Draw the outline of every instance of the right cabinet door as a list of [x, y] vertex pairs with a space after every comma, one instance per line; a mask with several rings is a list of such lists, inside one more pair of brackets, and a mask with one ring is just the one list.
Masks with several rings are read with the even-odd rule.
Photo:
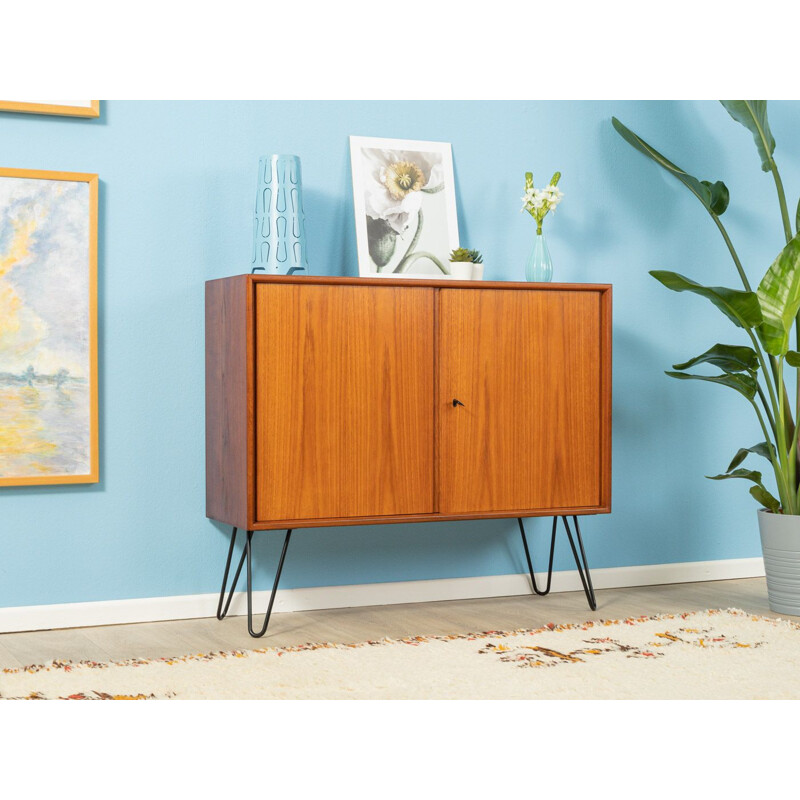
[[603, 292], [520, 289], [441, 289], [438, 297], [437, 404], [437, 439], [438, 511], [443, 514], [597, 508], [607, 504], [607, 431], [607, 371]]

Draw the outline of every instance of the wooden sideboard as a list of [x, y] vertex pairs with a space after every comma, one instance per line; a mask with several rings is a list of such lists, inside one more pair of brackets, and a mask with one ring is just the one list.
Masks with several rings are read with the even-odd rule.
[[206, 283], [206, 373], [207, 517], [248, 532], [237, 579], [254, 531], [278, 529], [291, 529], [324, 526], [513, 517], [520, 518], [545, 515], [573, 519], [577, 528], [577, 516], [611, 511], [611, 286], [386, 278], [288, 277], [242, 275]]

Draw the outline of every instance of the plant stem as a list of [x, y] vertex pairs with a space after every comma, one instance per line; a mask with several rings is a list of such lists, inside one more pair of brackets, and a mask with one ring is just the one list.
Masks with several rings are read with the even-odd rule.
[[396, 273], [401, 273], [407, 271], [410, 266], [417, 260], [421, 258], [426, 258], [430, 260], [440, 269], [443, 274], [450, 275], [450, 270], [434, 255], [428, 252], [422, 251], [418, 251], [404, 258], [403, 262], [393, 271]]
[[[780, 424], [776, 441], [778, 449], [778, 455], [781, 462], [781, 468], [784, 473], [787, 485], [791, 487], [792, 500], [794, 500], [794, 471], [793, 466], [789, 461], [787, 450], [787, 442], [786, 431], [784, 425]], [[779, 419], [782, 424], [785, 418], [786, 399], [783, 393], [781, 393], [779, 404]], [[779, 379], [782, 386], [783, 384], [783, 369], [784, 359], [782, 357], [778, 359], [778, 365]]]
[[742, 266], [741, 262], [729, 236], [724, 226], [717, 215], [713, 212], [709, 210], [710, 215], [714, 221], [723, 237], [733, 259], [741, 280], [746, 291], [752, 291], [751, 286]]
[[[747, 333], [750, 338], [758, 359], [761, 365], [770, 400], [775, 421], [780, 421], [784, 437], [786, 433], [784, 422], [785, 417], [779, 413], [781, 407], [777, 398], [767, 367], [767, 361], [756, 336], [750, 328], [746, 328]], [[774, 365], [774, 376], [776, 384], [776, 388], [782, 387], [781, 400], [784, 401], [787, 399], [779, 366], [776, 361]], [[777, 440], [777, 429], [776, 427], [776, 442]]]
[[404, 272], [403, 265], [413, 251], [419, 240], [421, 234], [423, 223], [423, 214], [421, 208], [418, 213], [418, 224], [413, 238], [406, 252], [399, 262], [397, 266], [393, 271], [396, 272]]
[[777, 165], [773, 158], [770, 158], [770, 169], [772, 173], [776, 187], [780, 208], [786, 241], [787, 245], [793, 237], [791, 224], [788, 211], [784, 189], [778, 170]]
[[[782, 379], [779, 381], [777, 359], [770, 354], [769, 361], [776, 390], [780, 393], [785, 403], [785, 413], [781, 418], [783, 428], [786, 439], [793, 439], [796, 434], [800, 435], [800, 430], [796, 430], [788, 399], [788, 393]], [[709, 210], [710, 215], [720, 231], [732, 257], [744, 287], [746, 291], [753, 291], [744, 271], [741, 261], [725, 228], [718, 216]], [[766, 360], [756, 339], [751, 332], [748, 332], [759, 357], [775, 411], [775, 398], [766, 368]], [[798, 419], [800, 419], [800, 381], [798, 381], [797, 400], [796, 410]], [[800, 313], [796, 322], [798, 337], [798, 345], [800, 348]], [[797, 448], [798, 457], [800, 458], [800, 448]], [[782, 203], [785, 207], [785, 196]]]
[[788, 456], [789, 468], [789, 479], [788, 477], [789, 490], [794, 493], [796, 506], [797, 508], [798, 501], [796, 489], [797, 471], [796, 465], [797, 451], [797, 439], [793, 437]]
[[[773, 157], [769, 158], [769, 167], [773, 177], [778, 198], [786, 243], [788, 244], [793, 238], [792, 228], [787, 205], [785, 193], [777, 165]], [[798, 491], [797, 478], [800, 473], [799, 467], [800, 463], [800, 449], [797, 442], [797, 438], [800, 433], [799, 426], [795, 427], [792, 425], [791, 435], [792, 441], [792, 447], [789, 454], [792, 459], [791, 470], [792, 485], [794, 492]], [[795, 411], [795, 418], [800, 419], [800, 380], [797, 380]], [[795, 324], [795, 333], [797, 346], [800, 347], [800, 314], [798, 314]]]
[[[787, 513], [796, 514], [796, 478], [797, 474], [796, 463], [797, 445], [795, 436], [788, 437], [785, 426], [781, 423], [779, 430], [781, 435], [776, 439], [779, 449], [778, 455], [783, 464], [782, 468], [785, 472], [785, 478], [788, 492], [792, 498], [791, 510]], [[788, 410], [788, 399], [782, 393], [780, 407], [780, 420], [783, 421]], [[778, 366], [781, 385], [783, 385], [783, 373], [784, 357], [779, 357]], [[791, 445], [787, 444], [791, 439]]]
[[[794, 493], [790, 493], [786, 485], [785, 476], [773, 459], [770, 459], [774, 472], [779, 496], [785, 513], [794, 513], [788, 509], [790, 508], [794, 509], [795, 505]], [[751, 403], [756, 413], [767, 443], [771, 442], [763, 417], [756, 403], [751, 400]]]
[[[746, 291], [753, 291], [744, 271], [743, 267], [730, 238], [725, 228], [721, 222], [718, 216], [709, 210], [709, 213], [720, 231], [725, 241], [739, 274], [744, 287]], [[770, 354], [769, 359], [773, 377], [777, 386], [778, 382], [777, 371], [777, 363], [775, 357]], [[787, 429], [790, 428], [793, 433], [794, 429], [794, 424], [790, 413], [786, 420], [787, 424]], [[798, 394], [798, 414], [800, 414], [800, 394]], [[800, 333], [800, 315], [799, 315], [797, 325]], [[785, 386], [783, 390], [785, 393]]]
[[[778, 198], [786, 243], [790, 242], [793, 237], [792, 228], [787, 205], [785, 193], [775, 159], [770, 157], [769, 165], [774, 181]], [[792, 449], [794, 454], [793, 461], [793, 488], [796, 493], [798, 489], [797, 478], [800, 473], [800, 450], [797, 439], [800, 434], [800, 425], [792, 431], [793, 444]], [[795, 409], [795, 418], [800, 420], [800, 380], [797, 379]], [[795, 327], [796, 346], [800, 349], [800, 312], [796, 318]]]
[[[771, 358], [776, 370], [776, 388], [780, 394], [778, 399], [766, 368], [766, 358], [756, 337], [750, 329], [746, 329], [760, 362], [769, 394], [769, 405], [758, 381], [757, 389], [772, 427], [778, 464], [772, 461], [776, 474], [781, 476], [779, 483], [783, 488], [782, 502], [785, 507], [794, 509], [797, 502], [795, 498], [797, 475], [796, 459], [798, 450], [795, 437], [788, 397], [783, 378], [783, 359]], [[756, 404], [752, 402], [762, 424], [762, 428], [767, 436], [766, 427]], [[771, 405], [774, 416], [769, 415]], [[791, 502], [786, 501], [790, 494]], [[787, 444], [791, 441], [792, 445]]]
[[770, 410], [767, 398], [760, 384], [757, 382], [757, 391], [760, 398], [774, 437], [775, 436], [777, 440], [777, 431], [774, 418]]
[[[774, 356], [770, 355], [769, 361], [773, 378], [777, 390], [785, 395], [786, 405], [786, 415], [782, 418], [787, 438], [793, 438], [796, 432], [800, 434], [800, 431], [796, 431], [788, 400], [788, 394], [782, 381], [778, 381], [778, 373], [777, 362]], [[744, 271], [741, 261], [725, 228], [718, 216], [709, 209], [709, 213], [717, 226], [729, 250], [746, 291], [753, 291]], [[765, 374], [765, 379], [770, 386], [763, 355], [755, 339], [751, 336], [754, 342], [754, 346], [759, 354]], [[798, 382], [797, 405], [797, 414], [800, 419], [800, 382]], [[797, 320], [798, 342], [800, 346], [800, 313]], [[797, 453], [800, 457], [800, 447]]]
[[[792, 431], [795, 467], [795, 483], [794, 488], [796, 492], [800, 491], [800, 460], [800, 446], [798, 446], [798, 439], [800, 436], [800, 425], [797, 425]], [[795, 418], [800, 422], [800, 377], [796, 369], [795, 374], [796, 384], [795, 407]], [[800, 349], [800, 312], [796, 318], [795, 329], [796, 349]]]

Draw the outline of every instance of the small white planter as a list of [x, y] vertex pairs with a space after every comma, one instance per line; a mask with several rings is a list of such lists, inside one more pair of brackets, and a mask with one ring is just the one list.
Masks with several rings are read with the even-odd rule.
[[763, 552], [770, 609], [778, 613], [800, 616], [800, 516], [777, 514], [761, 509], [758, 513], [759, 526]]
[[450, 261], [450, 270], [453, 278], [459, 280], [471, 280], [472, 278], [474, 266], [472, 262], [454, 262]]
[[484, 272], [484, 263], [479, 263], [477, 264], [473, 263], [472, 280], [482, 280]]

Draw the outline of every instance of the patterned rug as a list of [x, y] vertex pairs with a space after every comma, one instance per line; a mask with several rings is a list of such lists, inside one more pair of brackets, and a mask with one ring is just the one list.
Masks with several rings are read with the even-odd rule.
[[800, 625], [731, 609], [548, 626], [538, 629], [378, 640], [352, 644], [327, 643], [102, 663], [60, 661], [0, 671], [0, 699], [653, 699], [800, 699]]

